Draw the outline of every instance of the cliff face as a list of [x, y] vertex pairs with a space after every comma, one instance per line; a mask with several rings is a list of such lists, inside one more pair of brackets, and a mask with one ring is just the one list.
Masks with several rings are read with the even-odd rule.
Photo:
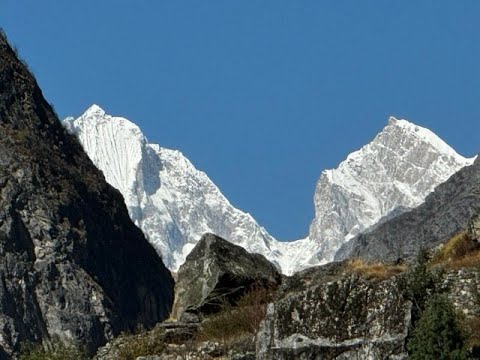
[[66, 133], [26, 66], [20, 62], [3, 35], [0, 35], [0, 346], [6, 355], [17, 349], [23, 340], [36, 341], [54, 336], [83, 343], [90, 352], [120, 331], [132, 329], [139, 325], [150, 326], [168, 316], [173, 298], [173, 281], [169, 272], [139, 229], [131, 222], [120, 193], [106, 183], [102, 174], [91, 162], [76, 139]]
[[325, 267], [313, 268], [297, 274], [287, 283], [279, 300], [269, 305], [260, 333], [257, 337], [257, 358], [262, 360], [325, 359], [400, 359], [406, 357], [405, 341], [410, 323], [411, 304], [400, 290], [398, 277], [379, 282], [365, 280], [355, 274], [348, 275], [342, 274], [342, 265], [332, 264]]

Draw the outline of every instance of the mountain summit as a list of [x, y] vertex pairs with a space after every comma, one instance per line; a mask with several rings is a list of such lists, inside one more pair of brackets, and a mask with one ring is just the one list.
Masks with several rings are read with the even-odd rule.
[[473, 163], [474, 159], [467, 159], [459, 155], [448, 145], [431, 131], [402, 119], [390, 117], [387, 126], [367, 145], [352, 153], [335, 169], [324, 171], [317, 184], [314, 198], [315, 216], [310, 228], [309, 241], [311, 246], [317, 250], [303, 257], [304, 266], [326, 263], [332, 261], [335, 254], [342, 244], [382, 219], [392, 217], [421, 204], [427, 195], [433, 191], [436, 186], [445, 181], [453, 174], [465, 166]]
[[69, 131], [77, 135], [85, 150], [97, 167], [103, 171], [107, 181], [122, 193], [132, 219], [143, 231], [170, 269], [177, 270], [188, 254], [205, 233], [213, 233], [243, 247], [251, 252], [264, 254], [269, 260], [280, 266], [279, 259], [280, 253], [277, 247], [277, 241], [270, 236], [264, 228], [260, 227], [250, 215], [234, 208], [204, 172], [198, 170], [179, 151], [167, 149], [155, 144], [150, 144], [137, 125], [124, 118], [107, 115], [98, 105], [93, 105], [78, 119], [68, 118], [63, 122]]

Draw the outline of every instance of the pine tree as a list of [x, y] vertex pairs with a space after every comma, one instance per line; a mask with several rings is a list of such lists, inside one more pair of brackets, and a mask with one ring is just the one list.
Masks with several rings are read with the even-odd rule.
[[465, 360], [470, 359], [468, 353], [465, 349], [465, 335], [460, 328], [455, 311], [448, 299], [445, 295], [434, 294], [427, 302], [426, 307], [417, 323], [413, 332], [413, 335], [408, 344], [408, 348], [411, 360]]

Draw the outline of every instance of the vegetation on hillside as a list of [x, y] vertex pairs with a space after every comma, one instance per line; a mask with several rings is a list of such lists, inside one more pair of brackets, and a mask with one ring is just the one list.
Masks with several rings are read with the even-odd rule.
[[466, 341], [467, 337], [460, 324], [456, 313], [452, 305], [446, 296], [442, 294], [434, 294], [427, 302], [425, 308], [414, 329], [408, 344], [410, 359], [415, 360], [466, 360], [471, 358], [466, 348]]
[[26, 343], [22, 348], [20, 353], [19, 360], [88, 360], [85, 350], [80, 346], [73, 344], [68, 345], [61, 342], [61, 341], [57, 339], [45, 344]]
[[266, 305], [272, 300], [273, 294], [271, 290], [260, 287], [255, 287], [248, 291], [235, 305], [225, 302], [222, 306], [222, 310], [217, 314], [207, 319], [202, 325], [199, 337], [202, 340], [208, 340], [219, 341], [223, 343], [227, 343], [239, 337], [246, 336], [256, 336], [261, 322], [264, 318], [266, 314]]
[[403, 264], [391, 264], [380, 262], [368, 262], [364, 260], [360, 259], [353, 259], [347, 262], [347, 269], [351, 272], [357, 273], [364, 278], [368, 280], [384, 280], [401, 273], [407, 270], [407, 265]]

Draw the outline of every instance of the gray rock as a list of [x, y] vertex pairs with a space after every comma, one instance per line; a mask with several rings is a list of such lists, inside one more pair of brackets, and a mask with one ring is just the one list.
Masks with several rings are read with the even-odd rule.
[[[411, 303], [405, 299], [399, 288], [399, 279], [395, 277], [381, 282], [364, 280], [356, 275], [337, 276], [337, 279], [319, 280], [311, 285], [297, 287], [293, 289], [284, 288], [282, 298], [268, 306], [267, 315], [262, 325], [260, 333], [257, 337], [257, 359], [263, 360], [324, 359], [399, 359], [406, 358], [405, 340], [410, 322]], [[317, 268], [320, 277], [326, 273], [323, 268]], [[314, 269], [310, 269], [309, 276], [313, 277]]]
[[246, 250], [212, 234], [206, 234], [187, 257], [186, 261], [180, 268], [178, 274], [178, 280], [175, 287], [175, 300], [173, 316], [179, 320], [186, 314], [191, 313], [206, 315], [216, 312], [224, 300], [232, 303], [253, 286], [270, 287], [277, 287], [281, 281], [281, 276], [275, 267], [264, 256], [257, 254], [249, 254]]
[[453, 175], [444, 183], [440, 185], [426, 198], [425, 203], [414, 209], [398, 216], [364, 234], [359, 235], [342, 246], [335, 256], [335, 260], [340, 260], [350, 257], [359, 257], [370, 260], [394, 261], [400, 258], [409, 259], [414, 258], [421, 248], [431, 248], [450, 239], [455, 234], [466, 229], [474, 216], [480, 213], [480, 157], [472, 165], [464, 168]]
[[26, 66], [20, 62], [4, 37], [0, 34], [0, 347], [5, 354], [15, 353], [22, 341], [42, 341], [54, 336], [63, 341], [75, 341], [84, 345], [90, 353], [120, 331], [132, 330], [139, 325], [149, 327], [168, 316], [173, 298], [171, 275], [141, 232], [130, 220], [121, 194], [106, 183], [102, 173], [95, 168], [76, 139], [66, 133]]
[[478, 215], [474, 217], [470, 223], [469, 230], [469, 234], [472, 238], [473, 239], [480, 242], [480, 214], [478, 214]]

